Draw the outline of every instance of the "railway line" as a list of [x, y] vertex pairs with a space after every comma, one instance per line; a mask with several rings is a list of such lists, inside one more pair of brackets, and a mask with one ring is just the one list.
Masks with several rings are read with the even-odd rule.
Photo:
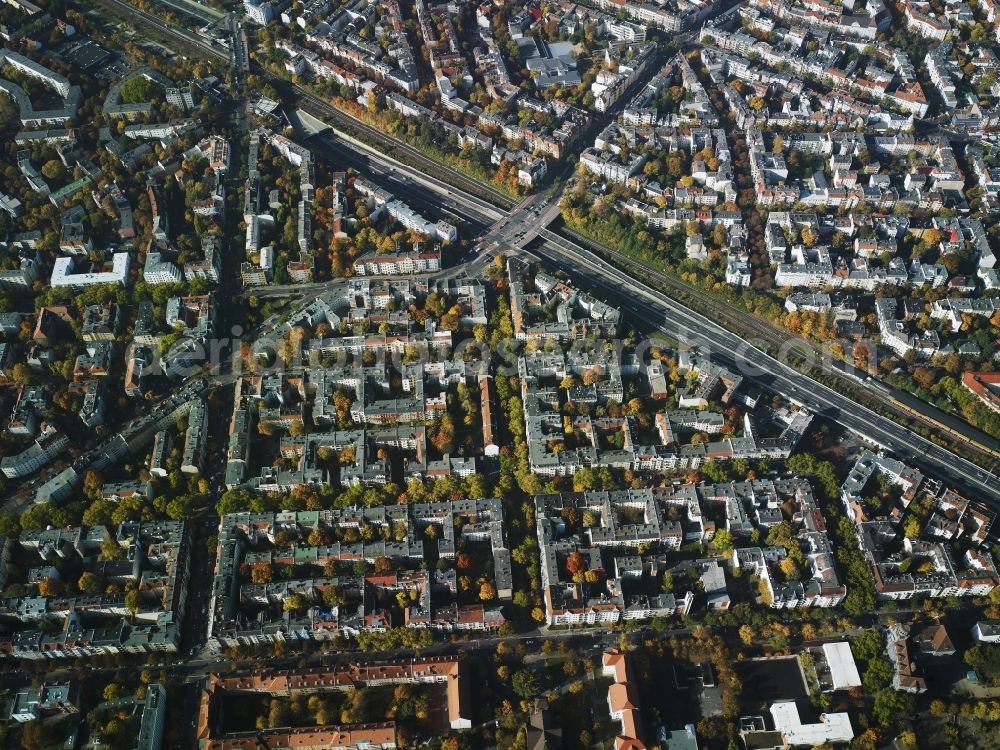
[[[407, 161], [430, 175], [445, 175], [452, 185], [468, 194], [485, 198], [494, 206], [509, 211], [517, 201], [505, 193], [469, 176], [457, 169], [428, 156], [415, 147], [390, 136], [378, 128], [362, 121], [301, 86], [254, 65], [250, 63], [255, 72], [277, 86], [288, 89], [300, 100], [327, 119], [339, 123], [342, 128], [360, 133], [383, 147], [406, 157]], [[234, 61], [230, 50], [219, 43], [170, 23], [164, 19], [121, 0], [98, 0], [104, 4], [112, 7], [121, 14], [158, 30], [163, 34], [185, 44], [193, 46], [218, 61], [231, 65]]]
[[222, 45], [208, 40], [196, 33], [169, 23], [165, 19], [143, 10], [123, 0], [97, 0], [101, 4], [110, 7], [123, 16], [140, 22], [159, 31], [164, 35], [186, 45], [192, 46], [207, 55], [211, 58], [229, 64], [231, 60], [230, 52]]
[[[636, 278], [648, 280], [660, 291], [667, 290], [675, 298], [692, 300], [702, 310], [711, 310], [711, 318], [706, 321], [756, 337], [764, 347], [781, 352], [791, 347], [800, 351], [802, 356], [814, 359], [822, 356], [816, 347], [802, 339], [780, 331], [768, 323], [738, 310], [677, 279], [652, 269], [621, 252], [598, 243], [563, 226], [558, 233], [543, 227], [537, 234], [546, 242], [555, 244], [565, 256], [584, 248], [600, 258], [613, 260], [616, 272], [626, 269]], [[267, 71], [259, 71], [266, 78], [293, 92], [303, 103], [329, 120], [339, 123], [346, 130], [361, 134], [395, 154], [401, 154], [406, 164], [432, 176], [444, 175], [447, 187], [442, 188], [454, 201], [470, 203], [480, 209], [487, 203], [492, 210], [510, 211], [516, 202], [504, 193], [426, 155], [415, 147], [400, 141], [338, 108], [311, 92]], [[874, 402], [904, 420], [912, 420], [945, 434], [960, 449], [971, 449], [973, 454], [992, 462], [1000, 453], [995, 439], [965, 425], [959, 430], [947, 424], [952, 418], [929, 405], [921, 412], [902, 402], [895, 393], [875, 393], [864, 391], [864, 401]], [[99, 0], [125, 16], [159, 30], [165, 35], [199, 50], [212, 58], [232, 64], [232, 56], [227, 48], [167, 22], [122, 0]], [[845, 382], [850, 377], [843, 369], [820, 364], [823, 373]], [[851, 393], [850, 398], [858, 399], [858, 393]], [[816, 388], [827, 388], [818, 383]]]
[[[748, 374], [774, 390], [822, 415], [829, 416], [872, 445], [891, 451], [903, 459], [930, 468], [931, 473], [958, 487], [973, 491], [993, 506], [1000, 508], [1000, 491], [992, 472], [881, 415], [874, 410], [776, 359], [763, 350], [704, 315], [676, 302], [672, 297], [626, 272], [618, 265], [558, 236], [544, 229], [541, 243], [529, 251], [548, 265], [573, 273], [626, 312], [671, 336], [681, 326], [690, 345], [702, 348], [718, 361]], [[989, 451], [980, 451], [987, 460], [983, 465], [993, 465]]]
[[[711, 317], [731, 330], [748, 331], [761, 340], [768, 347], [780, 352], [794, 349], [815, 360], [824, 373], [832, 375], [839, 379], [852, 376], [845, 368], [851, 365], [823, 366], [821, 354], [812, 343], [779, 330], [770, 324], [749, 314], [741, 315], [728, 304], [706, 296], [703, 292], [678, 279], [650, 268], [622, 252], [602, 245], [579, 233], [562, 226], [558, 235], [551, 230], [543, 230], [542, 236], [553, 240], [562, 235], [598, 254], [613, 259], [619, 268], [628, 269], [639, 278], [648, 278], [658, 286], [693, 299], [702, 310], [711, 309]], [[992, 459], [1000, 458], [997, 439], [972, 428], [961, 432], [946, 424], [947, 416], [932, 406], [926, 405], [927, 412], [921, 412], [904, 403], [897, 389], [884, 386], [885, 393], [881, 397], [865, 392], [876, 402], [891, 410], [899, 417], [916, 421], [945, 434], [960, 445], [969, 445], [982, 456]]]
[[[474, 196], [487, 198], [493, 207], [499, 207], [504, 210], [508, 210], [514, 206], [515, 200], [506, 194], [479, 181], [450, 166], [428, 156], [415, 147], [398, 140], [376, 127], [364, 122], [300, 86], [292, 84], [292, 89], [302, 102], [306, 103], [315, 110], [309, 114], [317, 114], [345, 129], [359, 131], [372, 140], [395, 152], [404, 154], [410, 162], [414, 162], [429, 175], [441, 174], [446, 175], [454, 186]], [[287, 83], [270, 73], [264, 73], [265, 77]]]

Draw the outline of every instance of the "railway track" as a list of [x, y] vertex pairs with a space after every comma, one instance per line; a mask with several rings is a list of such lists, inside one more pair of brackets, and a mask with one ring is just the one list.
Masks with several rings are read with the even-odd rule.
[[[256, 67], [255, 71], [271, 82], [289, 90], [301, 101], [306, 103], [329, 120], [337, 122], [342, 128], [362, 134], [371, 140], [405, 158], [401, 159], [430, 175], [441, 177], [460, 190], [485, 199], [504, 210], [508, 210], [516, 204], [515, 200], [505, 193], [463, 173], [459, 170], [430, 157], [418, 149], [357, 118], [304, 88], [270, 72]], [[192, 46], [216, 60], [231, 64], [232, 58], [230, 51], [205, 39], [196, 33], [181, 28], [155, 15], [140, 9], [122, 0], [98, 0], [105, 5], [114, 8], [120, 15], [142, 23], [183, 44]]]
[[[316, 110], [326, 119], [335, 122], [342, 128], [359, 132], [381, 145], [405, 156], [403, 160], [433, 176], [443, 175], [449, 180], [449, 184], [463, 191], [485, 199], [497, 207], [508, 210], [515, 205], [515, 200], [506, 194], [474, 178], [470, 177], [457, 169], [428, 156], [415, 147], [397, 139], [376, 127], [366, 123], [300, 86], [292, 84], [292, 89], [297, 96]], [[267, 72], [269, 78], [287, 82]]]
[[[566, 227], [561, 227], [558, 234], [546, 228], [540, 232], [541, 237], [570, 239], [601, 256], [613, 259], [618, 267], [652, 281], [662, 289], [670, 289], [674, 296], [691, 299], [714, 320], [743, 335], [748, 332], [779, 351], [791, 341], [802, 351], [815, 355], [818, 351], [812, 344], [777, 330], [769, 324], [753, 317], [739, 314], [726, 303], [705, 296], [703, 292], [675, 278], [657, 271], [621, 252], [598, 243]], [[265, 77], [292, 90], [295, 95], [329, 119], [338, 122], [345, 129], [360, 133], [393, 152], [405, 156], [402, 160], [434, 176], [440, 176], [456, 189], [484, 199], [504, 210], [510, 210], [517, 202], [508, 195], [426, 155], [415, 147], [405, 143], [366, 123], [305, 89], [267, 71], [262, 71]], [[229, 51], [185, 29], [180, 28], [123, 0], [99, 0], [103, 5], [113, 8], [123, 16], [152, 27], [166, 36], [200, 51], [212, 58], [230, 64], [232, 59]], [[878, 398], [866, 391], [867, 400], [893, 412], [897, 417], [913, 420], [947, 435], [961, 447], [965, 444], [982, 454], [994, 458], [1000, 454], [993, 446], [976, 441], [928, 415], [915, 410], [889, 395], [885, 398]], [[842, 373], [823, 367], [824, 372], [845, 384], [848, 380]]]
[[[797, 350], [818, 356], [822, 354], [809, 342], [776, 329], [770, 324], [750, 316], [740, 315], [726, 303], [713, 298], [706, 298], [704, 293], [680, 280], [652, 269], [622, 252], [605, 246], [573, 230], [564, 226], [559, 228], [559, 234], [545, 229], [541, 235], [563, 236], [601, 256], [611, 259], [620, 268], [650, 280], [664, 290], [668, 290], [676, 297], [687, 298], [694, 303], [693, 308], [720, 323], [725, 327], [742, 335], [749, 333], [765, 342], [765, 346], [780, 351], [792, 342]], [[914, 421], [949, 437], [949, 449], [961, 453], [962, 447], [971, 446], [974, 452], [991, 459], [1000, 458], [1000, 452], [994, 447], [997, 441], [988, 439], [975, 440], [931, 416], [906, 405], [889, 393], [882, 399], [867, 390], [863, 390], [863, 399], [893, 413], [897, 419]], [[835, 378], [840, 384], [839, 390], [856, 397], [857, 388], [845, 389], [842, 384], [854, 386], [843, 373], [837, 370], [823, 367], [822, 372]]]
[[176, 26], [162, 18], [141, 9], [123, 0], [97, 0], [101, 5], [112, 8], [120, 15], [152, 27], [164, 35], [181, 43], [195, 48], [212, 58], [230, 64], [231, 58], [229, 51], [206, 40], [198, 34]]

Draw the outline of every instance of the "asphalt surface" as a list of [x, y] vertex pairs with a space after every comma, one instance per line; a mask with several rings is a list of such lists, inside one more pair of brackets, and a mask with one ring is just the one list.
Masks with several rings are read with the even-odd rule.
[[628, 313], [650, 323], [671, 337], [697, 347], [714, 361], [737, 370], [759, 383], [848, 428], [868, 442], [873, 442], [940, 479], [1000, 508], [1000, 483], [995, 476], [805, 375], [756, 348], [753, 341], [747, 341], [677, 303], [665, 295], [635, 280], [610, 264], [550, 232], [545, 232], [545, 240], [530, 251], [551, 267], [561, 269], [582, 279]]
[[[936, 477], [1000, 508], [1000, 483], [992, 473], [960, 457], [770, 356], [749, 341], [637, 280], [590, 251], [544, 228], [558, 216], [558, 195], [550, 197], [540, 193], [526, 199], [508, 214], [476, 197], [415, 172], [411, 168], [374, 151], [362, 156], [349, 157], [343, 152], [353, 144], [335, 132], [325, 136], [325, 150], [336, 150], [335, 158], [356, 158], [379, 170], [374, 179], [381, 184], [394, 184], [400, 195], [447, 213], [460, 207], [468, 222], [481, 226], [493, 219], [493, 225], [479, 238], [480, 258], [492, 251], [518, 252], [529, 246], [530, 253], [553, 268], [579, 278], [635, 318], [653, 325], [671, 337], [698, 348], [717, 362], [745, 374], [749, 378], [852, 430], [869, 444], [891, 452]], [[405, 180], [416, 180], [419, 174], [421, 186], [405, 185]]]

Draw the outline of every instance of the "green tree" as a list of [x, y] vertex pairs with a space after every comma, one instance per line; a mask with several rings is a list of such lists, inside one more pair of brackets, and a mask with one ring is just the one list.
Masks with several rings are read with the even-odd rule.
[[968, 649], [964, 656], [966, 663], [980, 675], [987, 682], [994, 685], [1000, 685], [1000, 644], [986, 643], [980, 643]]
[[914, 701], [912, 696], [895, 690], [887, 686], [876, 693], [872, 714], [879, 726], [887, 727], [898, 726], [901, 722], [906, 720], [913, 715], [913, 705]]
[[159, 96], [159, 92], [162, 90], [160, 86], [145, 76], [137, 75], [123, 84], [119, 89], [120, 97], [120, 101], [124, 104], [134, 104], [151, 102]]
[[310, 607], [310, 602], [307, 597], [300, 593], [294, 593], [286, 597], [283, 606], [284, 610], [299, 614], [303, 613]]
[[537, 679], [534, 673], [529, 670], [520, 670], [514, 673], [511, 683], [513, 691], [522, 698], [527, 699], [537, 694], [539, 689]]
[[53, 159], [46, 162], [41, 168], [41, 173], [47, 180], [60, 181], [64, 179], [66, 175], [66, 167], [62, 162], [56, 159]]
[[110, 534], [102, 541], [100, 549], [100, 556], [102, 560], [109, 561], [114, 561], [124, 559], [124, 550]]
[[716, 551], [723, 555], [728, 555], [732, 553], [733, 547], [733, 536], [727, 529], [718, 529], [710, 544], [711, 549]]
[[87, 594], [97, 594], [101, 592], [103, 584], [100, 578], [92, 572], [87, 571], [82, 574], [78, 581], [78, 587], [81, 592]]
[[862, 682], [866, 690], [870, 693], [874, 693], [890, 685], [892, 681], [893, 670], [891, 665], [886, 658], [877, 657], [869, 661], [868, 666], [862, 677]]

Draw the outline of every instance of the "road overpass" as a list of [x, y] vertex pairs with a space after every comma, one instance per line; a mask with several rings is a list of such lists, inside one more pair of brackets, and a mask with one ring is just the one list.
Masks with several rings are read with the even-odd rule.
[[[507, 215], [504, 211], [513, 201], [495, 189], [477, 183], [476, 194], [488, 196], [489, 202], [459, 186], [469, 185], [470, 177], [432, 160], [413, 147], [397, 141], [369, 125], [360, 122], [297, 85], [292, 88], [314, 114], [335, 116], [383, 142], [392, 141], [392, 147], [417, 164], [432, 162], [436, 170], [454, 177], [453, 185], [427, 179], [428, 175], [387, 156], [378, 156], [378, 162], [395, 173], [397, 180], [415, 180], [427, 190], [424, 200], [436, 200], [445, 212], [453, 213], [457, 205], [472, 218], [473, 211], [480, 219], [495, 219], [483, 239], [484, 246], [518, 252], [538, 238], [537, 255], [549, 264], [585, 279], [634, 315], [646, 320], [655, 312], [652, 322], [667, 333], [675, 323], [689, 330], [689, 341], [711, 348], [714, 356], [723, 356], [723, 352], [740, 353], [745, 366], [762, 369], [757, 379], [798, 400], [818, 413], [823, 413], [959, 487], [964, 487], [1000, 506], [1000, 489], [992, 474], [861, 405], [852, 399], [781, 363], [716, 322], [694, 312], [609, 263], [590, 250], [545, 228], [558, 213], [558, 194], [549, 199], [537, 195], [519, 204]], [[202, 38], [179, 29], [120, 0], [103, 0], [135, 19], [195, 45], [214, 57], [230, 57]], [[624, 263], [621, 253], [601, 247], [602, 254]], [[892, 409], [892, 401], [872, 392], [871, 397]], [[841, 376], [836, 368], [827, 367], [828, 375]], [[996, 452], [1000, 440], [984, 447]], [[709, 304], [726, 305], [722, 300], [708, 300]], [[752, 326], [767, 325], [762, 321], [753, 319]]]

